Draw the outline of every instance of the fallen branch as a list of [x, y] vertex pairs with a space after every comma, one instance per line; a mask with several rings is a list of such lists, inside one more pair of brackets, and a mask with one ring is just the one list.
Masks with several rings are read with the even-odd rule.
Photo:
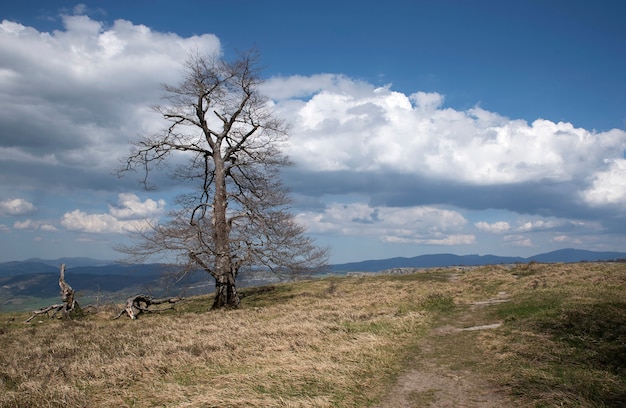
[[[41, 308], [32, 312], [32, 316], [29, 317], [25, 322], [29, 322], [35, 317], [42, 314], [46, 314], [47, 317], [50, 318], [54, 317], [59, 311], [65, 307], [65, 304], [57, 304]], [[49, 312], [53, 310], [54, 310], [54, 313], [50, 317]]]
[[[144, 312], [150, 313], [155, 312], [157, 313], [166, 310], [174, 309], [176, 303], [185, 299], [179, 297], [155, 299], [148, 295], [139, 294], [127, 299], [125, 303], [125, 308], [113, 319], [117, 319], [126, 313], [130, 318], [132, 320], [136, 319], [138, 315]], [[172, 305], [166, 308], [156, 309], [148, 309], [153, 305], [158, 305], [168, 303]]]

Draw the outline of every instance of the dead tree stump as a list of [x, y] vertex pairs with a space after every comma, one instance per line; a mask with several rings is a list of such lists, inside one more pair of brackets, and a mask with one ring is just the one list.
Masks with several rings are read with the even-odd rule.
[[[153, 312], [160, 312], [166, 310], [174, 309], [175, 303], [184, 300], [184, 298], [175, 297], [169, 298], [154, 299], [148, 295], [139, 294], [128, 298], [125, 303], [125, 308], [113, 319], [117, 319], [126, 313], [131, 320], [136, 319], [138, 315], [144, 312], [150, 313]], [[155, 305], [163, 304], [168, 302], [171, 306], [166, 308], [158, 309], [150, 309], [150, 306]]]
[[[71, 312], [80, 312], [80, 307], [75, 298], [75, 292], [69, 284], [65, 280], [65, 264], [61, 264], [60, 269], [59, 286], [61, 290], [61, 296], [62, 304], [56, 304], [41, 308], [32, 312], [32, 314], [25, 322], [29, 322], [38, 315], [45, 314], [50, 318], [53, 318], [57, 313], [61, 312], [63, 318], [71, 319]], [[48, 314], [53, 311], [52, 315]]]

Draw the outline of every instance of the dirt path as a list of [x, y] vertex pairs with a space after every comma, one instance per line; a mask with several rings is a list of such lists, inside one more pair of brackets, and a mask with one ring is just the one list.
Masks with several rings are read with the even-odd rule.
[[485, 313], [481, 312], [485, 307], [508, 300], [506, 294], [502, 293], [496, 298], [463, 306], [451, 316], [442, 321], [440, 326], [430, 331], [418, 344], [418, 353], [387, 396], [377, 408], [411, 408], [415, 407], [460, 408], [499, 408], [512, 406], [510, 399], [500, 390], [480, 375], [481, 369], [482, 353], [478, 347], [482, 331], [497, 329], [501, 322], [485, 321]]

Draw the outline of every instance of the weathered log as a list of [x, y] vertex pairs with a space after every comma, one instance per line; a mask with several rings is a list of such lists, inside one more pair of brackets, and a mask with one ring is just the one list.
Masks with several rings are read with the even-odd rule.
[[[70, 285], [65, 282], [65, 264], [61, 264], [60, 269], [59, 286], [61, 290], [61, 298], [63, 302], [62, 304], [56, 304], [41, 308], [32, 312], [32, 314], [25, 322], [30, 322], [35, 317], [42, 314], [46, 314], [49, 318], [53, 318], [57, 313], [62, 312], [62, 316], [65, 318], [71, 318], [70, 313], [76, 311], [80, 311], [80, 307], [75, 299], [75, 292]], [[52, 316], [48, 313], [53, 311]]]
[[[185, 299], [184, 298], [176, 297], [155, 299], [148, 295], [138, 294], [127, 299], [125, 303], [125, 308], [113, 319], [117, 319], [126, 313], [130, 318], [132, 320], [136, 319], [138, 315], [144, 312], [150, 313], [153, 312], [160, 312], [166, 310], [174, 309], [176, 303]], [[155, 305], [163, 304], [168, 303], [172, 305], [166, 308], [158, 309], [150, 309], [150, 306]]]

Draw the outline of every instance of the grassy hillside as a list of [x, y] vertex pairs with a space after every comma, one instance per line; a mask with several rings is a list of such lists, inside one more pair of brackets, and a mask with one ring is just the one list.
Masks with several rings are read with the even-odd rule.
[[[116, 310], [103, 311], [79, 321], [36, 319], [29, 324], [22, 323], [29, 314], [2, 314], [0, 323], [0, 406], [5, 407], [156, 407], [352, 407], [383, 406], [403, 374], [428, 361], [444, 376], [478, 381], [513, 407], [620, 407], [626, 405], [626, 264], [591, 263], [547, 265], [533, 263], [514, 267], [492, 266], [469, 269], [435, 269], [407, 275], [332, 278], [246, 289], [240, 310], [207, 312], [209, 297], [196, 297], [177, 305], [176, 310], [142, 316], [137, 320], [111, 320]], [[438, 384], [430, 387], [404, 391], [411, 406], [448, 406]]]

